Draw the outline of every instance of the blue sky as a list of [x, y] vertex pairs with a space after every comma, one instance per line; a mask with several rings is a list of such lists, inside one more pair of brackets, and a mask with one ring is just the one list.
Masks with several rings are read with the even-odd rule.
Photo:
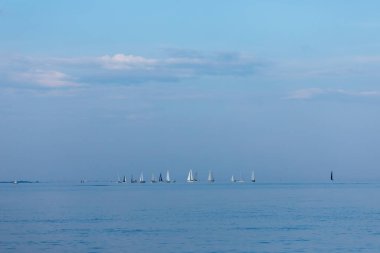
[[1, 0], [0, 8], [0, 180], [20, 178], [45, 180], [76, 179], [85, 177], [91, 179], [113, 179], [118, 175], [158, 172], [170, 169], [179, 181], [191, 167], [206, 178], [208, 169], [213, 170], [217, 178], [226, 179], [233, 173], [247, 175], [253, 168], [263, 181], [325, 181], [330, 170], [334, 170], [337, 178], [348, 181], [380, 180], [379, 160], [380, 94], [380, 22], [378, 1], [245, 1], [43, 1]]

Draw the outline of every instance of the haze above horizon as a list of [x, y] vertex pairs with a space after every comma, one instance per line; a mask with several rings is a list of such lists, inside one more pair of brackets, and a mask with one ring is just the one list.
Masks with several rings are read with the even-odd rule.
[[281, 1], [156, 1], [48, 1], [2, 0], [0, 7], [0, 181], [19, 179], [37, 180], [68, 179], [114, 179], [117, 175], [172, 171], [177, 175], [186, 175], [190, 168], [206, 173], [210, 169], [225, 179], [233, 173], [259, 171], [260, 177], [270, 181], [322, 181], [333, 169], [342, 181], [379, 181], [380, 105], [380, 32], [380, 2], [370, 0], [365, 2], [336, 0], [332, 2], [287, 0]]

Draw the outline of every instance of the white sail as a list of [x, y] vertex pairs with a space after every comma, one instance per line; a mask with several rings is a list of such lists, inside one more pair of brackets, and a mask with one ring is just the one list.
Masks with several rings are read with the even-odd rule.
[[255, 179], [255, 175], [254, 171], [252, 171], [251, 180], [253, 182], [257, 181]]
[[167, 170], [166, 177], [166, 182], [169, 183], [171, 182], [169, 170]]
[[235, 182], [234, 174], [233, 176], [232, 174], [231, 181], [231, 182]]
[[242, 183], [244, 182], [243, 178], [241, 173], [240, 172], [240, 176], [238, 180], [235, 180], [235, 182]]
[[145, 183], [144, 177], [142, 172], [139, 179], [140, 184], [141, 183]]
[[153, 183], [157, 182], [156, 181], [154, 174], [152, 174], [151, 181]]
[[213, 174], [211, 170], [209, 171], [208, 180], [210, 182], [214, 182], [215, 180], [213, 176]]
[[194, 180], [193, 173], [191, 169], [190, 170], [188, 174], [187, 181], [188, 182], [193, 182]]

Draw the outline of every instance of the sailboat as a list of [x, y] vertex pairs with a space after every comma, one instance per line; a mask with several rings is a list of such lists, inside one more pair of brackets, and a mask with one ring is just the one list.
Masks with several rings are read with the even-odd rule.
[[170, 177], [169, 170], [167, 170], [165, 182], [168, 183], [172, 182], [171, 181]]
[[232, 175], [231, 178], [231, 182], [235, 183], [236, 182], [236, 178], [235, 180], [234, 175]]
[[196, 182], [197, 181], [196, 176], [196, 172], [194, 175], [191, 169], [190, 170], [188, 174], [187, 181], [188, 182]]
[[122, 182], [125, 183], [127, 182], [127, 178], [128, 177], [124, 176]]
[[153, 173], [151, 179], [151, 183], [156, 183], [157, 182], [155, 177]]
[[254, 171], [252, 171], [251, 180], [251, 182], [256, 182], [255, 177]]
[[163, 182], [162, 174], [160, 173], [158, 182]]
[[208, 176], [208, 182], [213, 183], [215, 180], [213, 176], [213, 174], [211, 170], [210, 169]]
[[234, 183], [235, 182], [240, 183], [244, 183], [244, 181], [242, 177], [242, 176], [241, 172], [240, 175], [239, 179], [235, 179]]
[[333, 175], [333, 171], [331, 171], [330, 176], [330, 180], [333, 181], [334, 181]]
[[146, 181], [144, 179], [143, 173], [141, 173], [139, 180], [140, 183], [145, 183]]
[[132, 174], [131, 177], [131, 183], [137, 183], [137, 182], [136, 178], [135, 180]]

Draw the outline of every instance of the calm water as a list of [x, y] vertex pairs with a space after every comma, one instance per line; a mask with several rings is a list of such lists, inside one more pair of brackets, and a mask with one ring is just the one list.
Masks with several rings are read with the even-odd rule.
[[41, 183], [39, 184], [0, 184], [0, 252], [166, 252], [334, 252], [380, 252], [380, 184], [213, 184], [157, 184], [133, 185], [115, 184], [95, 185], [90, 183], [79, 185]]

